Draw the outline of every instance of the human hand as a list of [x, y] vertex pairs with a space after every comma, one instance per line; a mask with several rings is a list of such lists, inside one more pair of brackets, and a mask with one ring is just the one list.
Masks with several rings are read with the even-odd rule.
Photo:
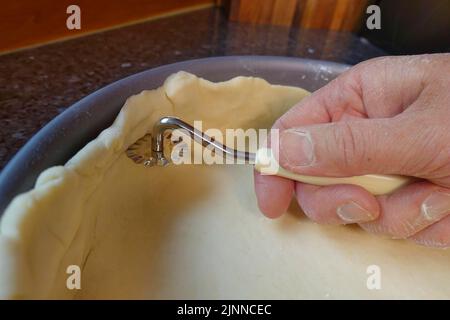
[[377, 58], [358, 64], [293, 107], [273, 125], [280, 131], [278, 160], [281, 166], [295, 173], [307, 175], [338, 177], [372, 174], [398, 174], [427, 179], [410, 184], [391, 194], [375, 197], [359, 186], [341, 185], [321, 187], [292, 181], [281, 177], [264, 175], [255, 171], [255, 186], [259, 207], [266, 216], [276, 218], [285, 213], [294, 193], [306, 216], [319, 223], [336, 224], [358, 223], [363, 229], [373, 233], [386, 235], [392, 238], [408, 239], [427, 246], [450, 247], [450, 54], [429, 55]]

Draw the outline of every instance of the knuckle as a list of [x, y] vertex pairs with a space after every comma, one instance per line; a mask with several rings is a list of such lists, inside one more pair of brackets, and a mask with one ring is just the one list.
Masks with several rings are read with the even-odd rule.
[[321, 224], [329, 224], [329, 222], [325, 215], [319, 213], [321, 212], [320, 208], [319, 210], [313, 206], [303, 203], [302, 202], [301, 207], [305, 215], [311, 220], [316, 223]]
[[355, 131], [353, 126], [346, 122], [342, 122], [339, 126], [339, 129], [333, 131], [334, 136], [331, 143], [335, 144], [336, 151], [342, 156], [336, 160], [340, 163], [336, 163], [334, 164], [344, 170], [355, 166], [359, 164], [364, 157], [365, 149], [363, 144], [359, 143], [360, 138]]
[[396, 239], [405, 239], [413, 235], [418, 231], [416, 226], [409, 222], [409, 221], [405, 220], [398, 224], [390, 227], [389, 229], [388, 227], [388, 232]]
[[403, 221], [394, 225], [387, 225], [377, 220], [378, 221], [369, 222], [361, 224], [360, 225], [364, 230], [370, 233], [392, 239], [405, 239], [416, 233], [416, 228], [412, 224], [407, 221]]
[[424, 135], [423, 144], [418, 146], [419, 150], [423, 150], [426, 155], [426, 160], [421, 163], [422, 164], [416, 169], [429, 179], [436, 179], [450, 177], [450, 145], [449, 147], [450, 136], [445, 132], [449, 130], [430, 130]]
[[421, 215], [412, 220], [410, 219], [403, 219], [391, 225], [388, 229], [389, 233], [393, 235], [394, 238], [401, 239], [406, 239], [414, 236], [431, 225], [430, 221], [424, 219]]
[[420, 165], [419, 170], [424, 171], [441, 163], [442, 158], [441, 154], [446, 151], [445, 145], [442, 141], [444, 137], [443, 134], [447, 130], [441, 130], [436, 124], [430, 123], [432, 124], [426, 124], [426, 128], [422, 128], [416, 132], [415, 139], [412, 143], [411, 148], [413, 150], [422, 150], [423, 154], [427, 154], [422, 159], [427, 161], [419, 161]]

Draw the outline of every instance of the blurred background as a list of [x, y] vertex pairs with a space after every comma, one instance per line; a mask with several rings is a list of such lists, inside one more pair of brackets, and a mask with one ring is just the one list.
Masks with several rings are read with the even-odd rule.
[[[161, 65], [184, 60], [213, 56], [236, 55], [273, 55], [328, 60], [352, 65], [364, 60], [383, 55], [441, 52], [448, 52], [450, 48], [450, 0], [151, 0], [2, 0], [0, 7], [0, 169], [30, 137], [49, 121], [79, 99], [112, 82], [134, 73]], [[372, 15], [366, 11], [370, 5], [377, 5], [380, 10], [380, 29], [367, 29], [367, 19]], [[66, 23], [71, 15], [67, 9], [71, 4], [80, 7], [80, 29], [69, 29]]]
[[[448, 50], [450, 41], [450, 0], [272, 0], [129, 0], [125, 1], [115, 0], [21, 0], [19, 1], [2, 1], [0, 15], [0, 51], [7, 51], [89, 33], [154, 18], [167, 16], [200, 9], [215, 7], [229, 21], [241, 22], [251, 24], [282, 26], [298, 29], [317, 29], [353, 32], [368, 38], [392, 53], [431, 52]], [[67, 17], [66, 8], [74, 3], [82, 10], [82, 28], [78, 30], [68, 30], [65, 23]], [[368, 30], [365, 23], [367, 17], [366, 8], [373, 4], [378, 5], [381, 10], [382, 28], [378, 30]]]

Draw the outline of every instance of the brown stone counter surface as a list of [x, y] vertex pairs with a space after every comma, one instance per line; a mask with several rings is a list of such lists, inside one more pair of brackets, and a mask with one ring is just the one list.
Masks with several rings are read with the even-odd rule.
[[25, 142], [42, 127], [53, 118], [79, 99], [110, 83], [127, 76], [153, 67], [184, 60], [213, 56], [238, 55], [262, 55], [293, 56], [305, 58], [320, 59], [352, 64], [386, 53], [365, 40], [349, 33], [314, 30], [303, 30], [272, 26], [255, 26], [227, 21], [218, 9], [205, 9], [199, 11], [142, 23], [70, 40], [21, 51], [0, 56], [0, 171]]

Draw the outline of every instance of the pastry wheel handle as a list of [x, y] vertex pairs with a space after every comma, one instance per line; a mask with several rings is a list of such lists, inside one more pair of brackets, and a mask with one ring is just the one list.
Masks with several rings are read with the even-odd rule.
[[280, 176], [297, 181], [320, 186], [324, 186], [340, 184], [352, 184], [362, 187], [374, 195], [379, 195], [388, 194], [416, 180], [408, 176], [393, 175], [371, 174], [359, 176], [345, 177], [331, 177], [309, 176], [297, 174], [289, 171], [281, 167], [278, 163], [270, 149], [262, 148], [257, 151], [255, 159], [255, 169], [263, 174]]
[[[322, 186], [341, 184], [352, 184], [360, 186], [375, 195], [389, 194], [397, 189], [416, 180], [410, 177], [394, 175], [388, 175], [372, 174], [360, 176], [346, 177], [329, 177], [309, 176], [297, 174], [289, 171], [280, 166], [272, 153], [271, 149], [261, 148], [255, 153], [236, 150], [228, 147], [220, 142], [215, 140], [178, 118], [169, 116], [162, 118], [154, 124], [152, 135], [148, 134], [129, 147], [127, 154], [131, 159], [137, 163], [142, 163], [147, 166], [152, 166], [154, 165], [165, 166], [171, 161], [164, 156], [164, 134], [166, 130], [182, 129], [186, 131], [194, 141], [201, 144], [205, 147], [211, 147], [225, 157], [242, 160], [246, 163], [254, 163], [255, 169], [263, 174], [275, 175], [310, 184]], [[148, 147], [148, 142], [152, 143]]]

